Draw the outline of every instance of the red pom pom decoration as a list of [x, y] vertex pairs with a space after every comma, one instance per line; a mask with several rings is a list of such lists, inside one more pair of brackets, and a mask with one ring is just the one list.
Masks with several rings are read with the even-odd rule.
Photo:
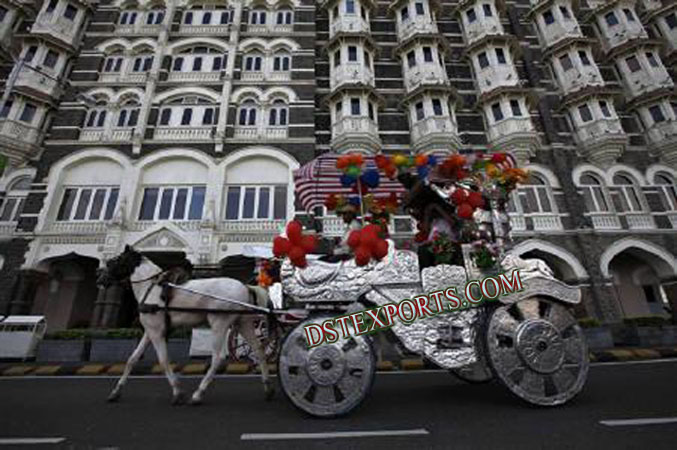
[[292, 244], [297, 245], [301, 245], [302, 230], [302, 226], [300, 222], [296, 220], [289, 222], [286, 229], [287, 237], [291, 242]]
[[312, 253], [315, 249], [317, 243], [316, 236], [312, 235], [303, 235], [301, 241], [301, 248], [303, 249], [305, 253]]
[[390, 163], [390, 162], [389, 158], [384, 155], [380, 154], [374, 158], [375, 163], [378, 168], [382, 170], [386, 168]]
[[462, 189], [457, 189], [451, 194], [451, 198], [454, 204], [459, 205], [465, 202], [468, 196], [468, 192], [466, 190]]
[[289, 240], [281, 236], [274, 237], [273, 246], [273, 252], [274, 256], [279, 258], [285, 256], [289, 252], [291, 248], [291, 244]]
[[361, 239], [361, 235], [360, 231], [356, 230], [353, 230], [349, 235], [347, 241], [348, 246], [352, 249], [353, 249], [357, 248], [360, 244]]
[[388, 252], [388, 244], [386, 240], [381, 239], [377, 241], [372, 250], [372, 255], [374, 258], [379, 260], [386, 256]]
[[483, 207], [485, 203], [484, 199], [481, 194], [482, 193], [473, 191], [468, 196], [468, 203], [474, 208], [481, 208]]
[[462, 203], [462, 204], [458, 206], [457, 211], [458, 216], [463, 219], [471, 219], [473, 215], [474, 210], [472, 206], [468, 203]]
[[342, 170], [346, 168], [347, 168], [350, 163], [349, 157], [343, 156], [339, 158], [338, 157], [336, 164], [336, 168]]
[[502, 163], [506, 161], [507, 157], [505, 153], [496, 153], [492, 155], [491, 160], [492, 163], [498, 164]]
[[334, 194], [330, 194], [325, 201], [325, 206], [326, 206], [328, 210], [335, 210], [338, 204], [338, 199], [336, 195]]
[[368, 248], [363, 246], [359, 246], [355, 251], [355, 261], [358, 266], [363, 266], [368, 264], [371, 258], [371, 254]]

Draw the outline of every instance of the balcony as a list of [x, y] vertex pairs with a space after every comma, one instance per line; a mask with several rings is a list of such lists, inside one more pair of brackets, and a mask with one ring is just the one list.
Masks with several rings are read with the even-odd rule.
[[155, 128], [154, 135], [154, 139], [171, 140], [185, 140], [189, 141], [194, 140], [211, 140], [213, 135], [214, 127], [210, 126], [199, 126], [195, 127], [183, 126], [175, 126], [171, 127], [163, 126]]
[[39, 73], [36, 69], [25, 66], [23, 66], [18, 74], [15, 84], [15, 88], [23, 88], [51, 98], [59, 98], [62, 92], [61, 84], [59, 83], [57, 74], [48, 73], [45, 68], [40, 68], [39, 70], [46, 73]]
[[342, 118], [332, 125], [332, 146], [336, 152], [348, 151], [360, 147], [369, 149], [376, 153], [380, 147], [380, 141], [377, 124], [371, 119], [365, 116], [348, 116]]
[[[181, 24], [179, 31], [180, 34], [189, 35], [205, 35], [207, 36], [218, 35], [227, 37], [230, 32], [230, 24], [223, 24], [209, 25], [195, 24], [191, 25], [185, 24]], [[252, 24], [248, 26], [251, 27], [247, 30], [251, 31]]]
[[543, 214], [541, 215], [528, 215], [532, 220], [534, 231], [553, 231], [562, 230], [563, 228], [560, 216], [555, 214]]
[[370, 33], [370, 24], [360, 16], [356, 14], [354, 15], [341, 15], [334, 20], [330, 25], [330, 39], [340, 33], [361, 33], [366, 34]]
[[217, 82], [221, 80], [222, 75], [222, 71], [204, 72], [169, 72], [167, 82], [195, 82], [199, 83], [204, 82]]
[[[633, 22], [622, 22], [614, 27], [610, 28], [602, 28], [600, 39], [602, 50], [606, 53], [617, 47], [637, 39], [648, 39], [648, 34], [638, 20]], [[598, 19], [598, 23], [600, 23], [600, 27], [604, 27], [607, 24], [601, 25], [604, 21], [604, 18], [600, 16]], [[619, 16], [618, 12], [615, 13]]]
[[499, 87], [516, 86], [519, 84], [519, 78], [516, 71], [512, 65], [505, 64], [501, 65], [495, 66], [490, 66], [478, 72], [476, 79], [477, 86], [481, 94], [487, 93]]
[[3, 144], [11, 147], [16, 146], [17, 143], [29, 146], [39, 146], [45, 134], [39, 129], [26, 124], [24, 122], [7, 119], [0, 119], [0, 137], [4, 140], [8, 140]]
[[638, 229], [651, 229], [655, 228], [655, 223], [653, 217], [648, 213], [638, 212], [640, 213], [632, 213], [628, 212], [624, 214], [628, 225], [628, 228], [633, 230]]
[[594, 66], [588, 66], [593, 68], [573, 68], [563, 73], [559, 72], [557, 77], [561, 89], [565, 95], [573, 93], [588, 86], [604, 86], [604, 81], [598, 69]]
[[659, 89], [664, 88], [670, 89], [675, 85], [664, 66], [660, 65], [659, 67], [653, 67], [649, 70], [645, 69], [639, 70], [633, 73], [626, 70], [621, 70], [621, 77], [627, 99], [633, 99]]
[[441, 149], [450, 150], [458, 150], [461, 144], [457, 131], [457, 128], [448, 116], [428, 117], [415, 123], [411, 127], [411, 142], [416, 152], [424, 152]]
[[77, 21], [75, 22], [66, 18], [61, 15], [56, 15], [52, 13], [40, 13], [37, 18], [31, 29], [31, 34], [47, 34], [56, 38], [71, 47], [75, 47], [79, 44], [77, 42], [80, 32], [80, 27], [82, 22], [83, 14], [79, 12], [76, 17]]
[[115, 30], [116, 34], [121, 35], [147, 35], [158, 36], [163, 29], [164, 28], [162, 24], [145, 24], [145, 18], [139, 18], [135, 24], [127, 25], [117, 25]]
[[439, 65], [438, 63], [431, 62], [429, 63], [420, 64], [410, 69], [405, 69], [404, 74], [404, 84], [407, 92], [411, 92], [423, 85], [432, 86], [448, 85], [449, 83], [445, 68]]
[[330, 89], [334, 90], [345, 84], [374, 86], [374, 76], [371, 69], [360, 63], [344, 63], [336, 67], [332, 67], [331, 72]]
[[257, 81], [263, 81], [264, 79], [264, 73], [260, 71], [242, 71], [241, 74], [241, 80], [244, 81], [256, 82]]
[[99, 80], [100, 82], [111, 83], [146, 83], [148, 76], [148, 72], [131, 72], [127, 73], [101, 73]]
[[591, 213], [587, 214], [590, 218], [592, 222], [594, 229], [599, 230], [616, 230], [621, 229], [620, 219], [614, 213], [602, 212], [597, 213]]
[[628, 139], [624, 132], [618, 119], [595, 119], [587, 124], [577, 126], [574, 135], [575, 140], [579, 147], [579, 153], [591, 162], [604, 166], [607, 166], [615, 161], [623, 152], [627, 145]]
[[260, 232], [273, 233], [277, 233], [282, 226], [283, 228], [287, 220], [256, 219], [258, 220], [228, 220], [221, 222], [218, 226], [218, 231], [222, 232], [253, 233]]
[[[391, 236], [409, 236], [413, 235], [416, 228], [416, 224], [414, 219], [407, 215], [401, 215], [399, 216], [393, 216], [389, 224], [389, 229]], [[346, 231], [346, 226], [342, 218], [332, 215], [317, 218], [322, 222], [322, 235], [326, 237], [342, 237]]]
[[497, 15], [495, 15], [490, 18], [485, 17], [481, 20], [476, 20], [472, 23], [468, 25], [466, 17], [463, 21], [465, 28], [464, 33], [466, 45], [470, 45], [482, 39], [487, 36], [503, 34], [503, 28]]
[[488, 126], [487, 137], [490, 143], [498, 143], [504, 141], [513, 135], [532, 135], [536, 133], [530, 117], [510, 117]]
[[252, 140], [279, 140], [287, 138], [288, 134], [288, 126], [268, 126], [261, 128], [257, 126], [235, 126], [233, 139]]
[[576, 21], [570, 20], [572, 21], [555, 21], [554, 23], [544, 26], [539, 22], [538, 30], [542, 45], [547, 48], [555, 45], [566, 38], [578, 38], [583, 37], [582, 31]]
[[268, 78], [271, 81], [290, 81], [291, 79], [291, 72], [289, 71], [273, 71], [269, 73]]
[[677, 164], [677, 121], [665, 121], [655, 124], [645, 131], [645, 135], [652, 152], [662, 160], [665, 164], [673, 165]]
[[509, 220], [510, 228], [511, 232], [517, 231], [518, 232], [522, 231], [526, 231], [527, 227], [526, 226], [526, 220], [524, 216], [516, 213], [509, 213]]
[[85, 222], [87, 221], [66, 222], [58, 221], [52, 223], [47, 231], [48, 234], [71, 235], [96, 234], [105, 234], [107, 231], [107, 221]]
[[405, 42], [417, 34], [430, 35], [435, 35], [439, 33], [437, 25], [427, 16], [420, 16], [416, 15], [400, 25], [398, 28], [398, 39], [399, 43]]
[[97, 129], [85, 129], [81, 131], [79, 139], [81, 141], [102, 141], [107, 142], [111, 141], [118, 142], [129, 142], [132, 140], [133, 132], [133, 128], [116, 128], [111, 130]]

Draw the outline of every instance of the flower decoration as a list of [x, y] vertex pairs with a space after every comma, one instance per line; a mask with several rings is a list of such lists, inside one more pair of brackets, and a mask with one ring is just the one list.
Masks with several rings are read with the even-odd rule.
[[302, 268], [307, 266], [306, 255], [313, 252], [317, 244], [316, 236], [312, 235], [303, 235], [302, 226], [299, 221], [294, 220], [288, 223], [286, 229], [286, 238], [282, 236], [276, 236], [273, 241], [273, 253], [277, 258], [288, 257], [290, 261], [294, 266]]
[[375, 224], [370, 224], [359, 230], [352, 231], [348, 237], [347, 242], [348, 246], [353, 250], [357, 266], [367, 265], [372, 260], [379, 260], [386, 256], [388, 252], [388, 244], [386, 240], [381, 237], [382, 233], [381, 227]]

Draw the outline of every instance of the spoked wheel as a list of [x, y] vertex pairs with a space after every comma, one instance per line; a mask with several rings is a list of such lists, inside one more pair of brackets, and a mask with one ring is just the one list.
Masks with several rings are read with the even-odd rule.
[[487, 383], [493, 380], [494, 376], [490, 368], [487, 364], [485, 360], [480, 360], [474, 363], [450, 370], [452, 374], [461, 380], [473, 384], [480, 384]]
[[587, 347], [584, 336], [575, 319], [563, 305], [541, 298], [532, 298], [496, 308], [489, 319], [487, 334], [487, 357], [498, 378], [508, 389], [521, 398], [533, 404], [551, 406], [562, 404], [574, 397], [582, 388], [586, 380], [589, 364]]
[[310, 324], [321, 324], [327, 317], [315, 317], [302, 322], [289, 333], [282, 344], [278, 364], [278, 374], [283, 390], [292, 403], [301, 410], [318, 417], [334, 417], [348, 413], [360, 404], [368, 394], [372, 384], [376, 367], [374, 351], [370, 340], [365, 336], [353, 336], [347, 339], [341, 339], [333, 344], [325, 344], [309, 349], [303, 327]]

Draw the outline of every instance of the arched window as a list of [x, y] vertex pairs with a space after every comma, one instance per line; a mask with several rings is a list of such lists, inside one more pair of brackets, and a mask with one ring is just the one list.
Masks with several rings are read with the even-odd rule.
[[147, 72], [151, 70], [154, 58], [152, 54], [148, 53], [144, 53], [136, 56], [133, 60], [132, 67], [132, 72]]
[[278, 11], [276, 17], [276, 24], [279, 25], [291, 25], [293, 22], [293, 15], [292, 11], [285, 9]]
[[203, 46], [199, 46], [183, 50], [172, 60], [172, 72], [199, 72], [220, 71], [225, 68], [227, 58], [227, 54], [222, 54], [220, 49]]
[[190, 96], [175, 99], [171, 101], [161, 109], [160, 113], [159, 126], [164, 127], [204, 127], [213, 125], [217, 122], [219, 113], [219, 108], [214, 105], [212, 101], [201, 97]]
[[265, 25], [266, 23], [267, 17], [267, 13], [265, 10], [259, 9], [255, 9], [250, 12], [249, 23], [253, 25]]
[[587, 172], [580, 177], [580, 184], [582, 189], [587, 210], [590, 212], [610, 212], [610, 209], [608, 197], [604, 184], [595, 174]]
[[244, 70], [250, 72], [250, 71], [257, 72], [262, 71], [262, 57], [258, 52], [253, 52], [245, 57], [244, 62]]
[[152, 9], [147, 13], [146, 18], [146, 25], [157, 25], [162, 23], [164, 19], [165, 13], [165, 9]]
[[127, 10], [122, 12], [120, 15], [119, 22], [120, 25], [134, 25], [136, 22], [138, 14], [138, 11], [134, 10]]
[[556, 212], [556, 209], [551, 187], [545, 177], [536, 173], [532, 173], [526, 183], [520, 187], [519, 194], [524, 212], [528, 214], [551, 214]]
[[98, 106], [95, 108], [90, 110], [86, 118], [85, 125], [86, 128], [104, 128], [107, 112], [104, 106]]
[[20, 178], [12, 183], [7, 190], [6, 196], [0, 200], [0, 222], [17, 222], [24, 206], [25, 200], [29, 192], [31, 185], [31, 178], [26, 176]]
[[677, 184], [674, 179], [670, 174], [661, 172], [655, 175], [655, 183], [659, 189], [665, 209], [669, 211], [677, 211]]
[[273, 62], [273, 71], [290, 71], [291, 56], [285, 52], [280, 52], [275, 54]]
[[135, 101], [131, 101], [126, 104], [119, 110], [116, 125], [119, 128], [127, 128], [136, 126], [138, 121], [139, 113], [140, 109], [139, 104]]
[[257, 115], [258, 105], [252, 100], [246, 100], [240, 107], [238, 115], [238, 126], [255, 126], [257, 123]]
[[119, 53], [115, 53], [107, 56], [104, 62], [103, 68], [103, 72], [108, 73], [120, 73], [124, 59], [123, 55]]
[[281, 100], [276, 100], [270, 109], [269, 116], [269, 126], [286, 126], [288, 123], [288, 110], [287, 106], [285, 102]]
[[643, 204], [641, 200], [641, 192], [636, 182], [632, 176], [623, 173], [619, 173], [613, 176], [613, 182], [620, 194], [619, 196], [622, 210], [628, 212], [638, 212], [643, 211]]

